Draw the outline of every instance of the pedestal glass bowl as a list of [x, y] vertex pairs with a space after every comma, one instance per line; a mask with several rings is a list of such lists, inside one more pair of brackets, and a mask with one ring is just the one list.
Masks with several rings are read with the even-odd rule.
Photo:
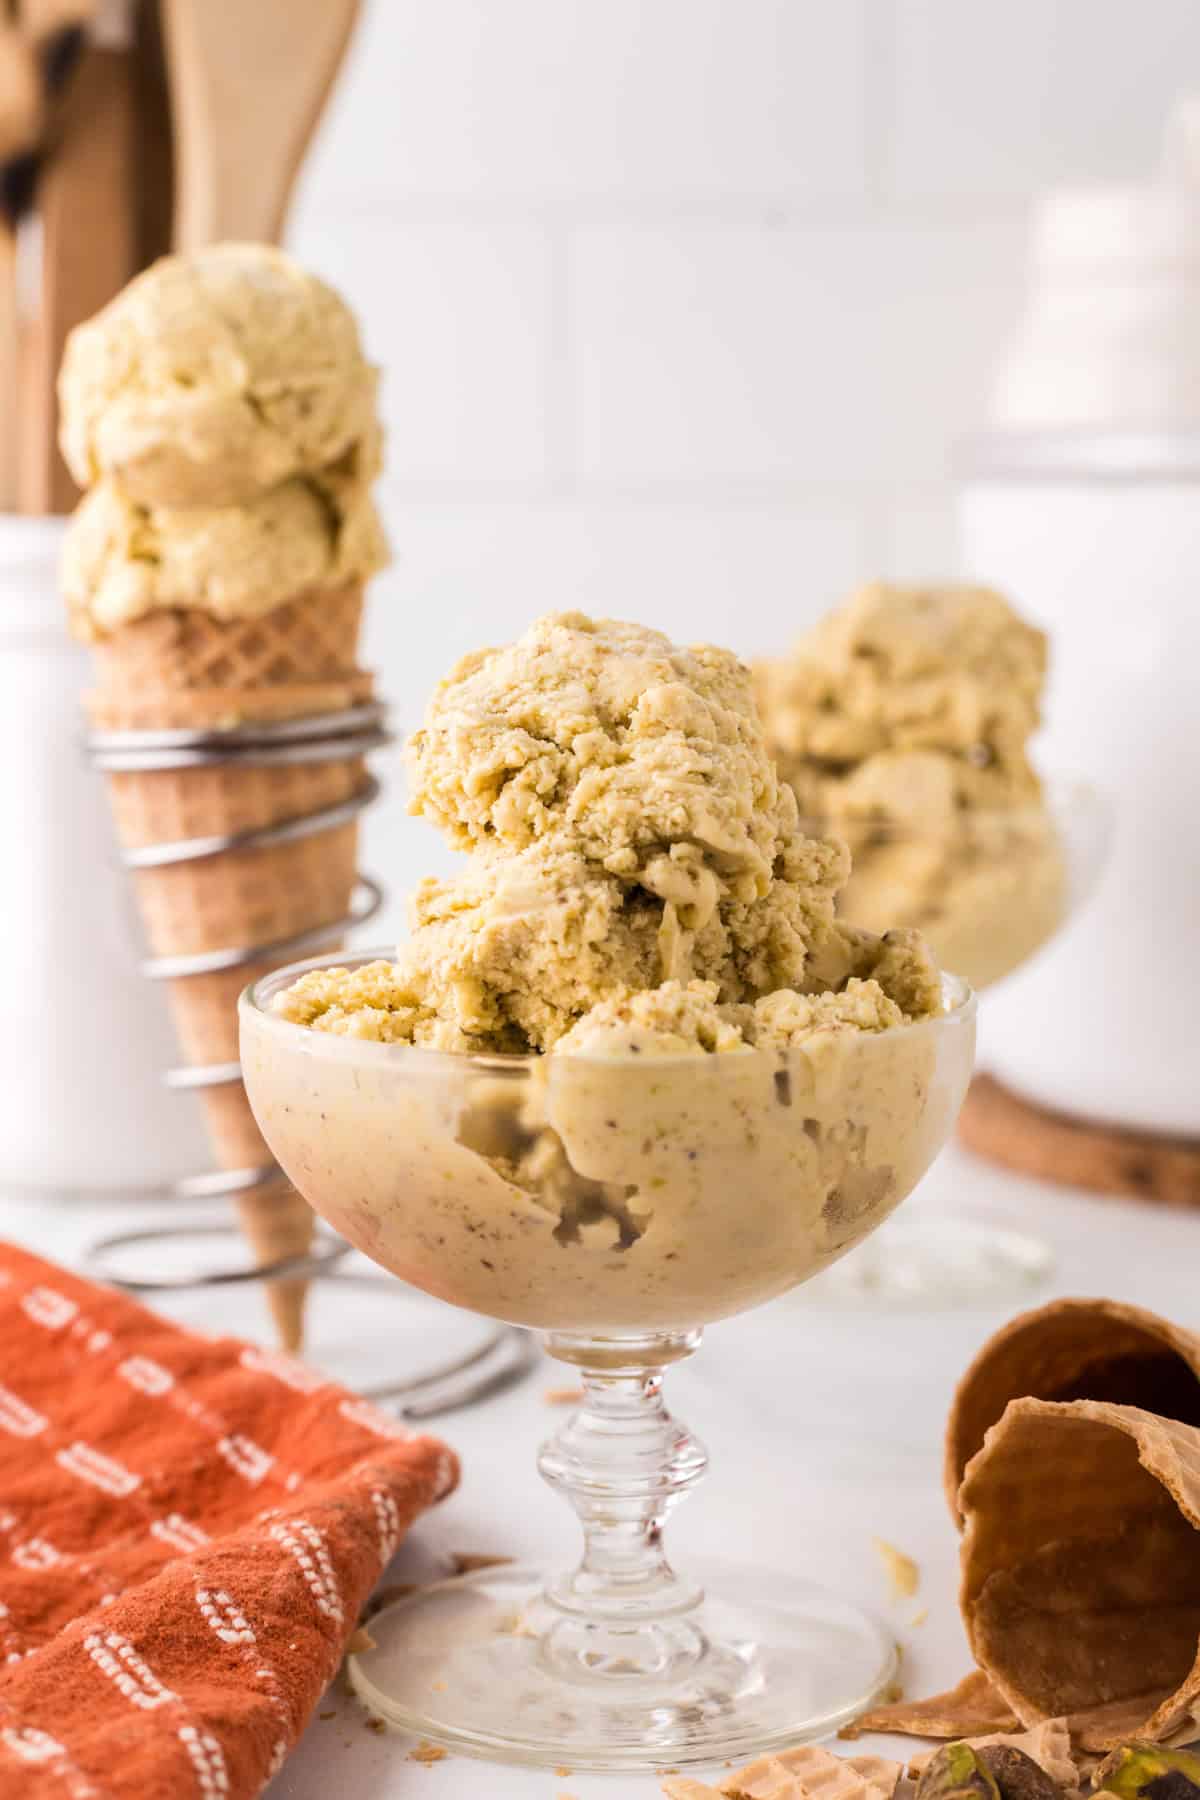
[[771, 1299], [826, 1267], [878, 1227], [920, 1179], [949, 1133], [970, 1075], [975, 1003], [967, 984], [946, 976], [939, 1016], [878, 1034], [830, 1033], [784, 1053], [754, 1049], [701, 1057], [461, 1056], [318, 1033], [279, 1018], [270, 1002], [305, 969], [336, 964], [330, 956], [270, 976], [241, 997], [241, 1056], [249, 1097], [268, 1144], [297, 1188], [342, 1235], [398, 1277], [455, 1305], [539, 1331], [550, 1354], [573, 1367], [584, 1396], [579, 1411], [541, 1451], [540, 1473], [569, 1500], [583, 1525], [583, 1559], [567, 1573], [506, 1566], [433, 1587], [383, 1610], [370, 1624], [376, 1647], [351, 1659], [355, 1689], [386, 1719], [456, 1749], [498, 1759], [596, 1769], [648, 1769], [720, 1760], [830, 1732], [870, 1702], [894, 1676], [896, 1648], [883, 1624], [799, 1576], [751, 1569], [712, 1592], [669, 1563], [662, 1536], [667, 1513], [705, 1471], [703, 1446], [665, 1411], [663, 1369], [695, 1350], [704, 1325]]
[[[838, 903], [841, 918], [875, 932], [897, 925], [919, 928], [942, 966], [960, 970], [978, 994], [1023, 968], [1056, 938], [1090, 897], [1102, 871], [1110, 837], [1110, 810], [1102, 794], [1085, 782], [1054, 777], [1046, 782], [1040, 807], [964, 813], [948, 821], [840, 820], [834, 826], [808, 818], [806, 828], [816, 836], [830, 832], [849, 844], [853, 861], [851, 878]], [[935, 1177], [898, 1219], [820, 1283], [812, 1298], [933, 1306], [1015, 1298], [1042, 1281], [1054, 1266], [1052, 1250], [1034, 1235], [973, 1216], [943, 1199]], [[986, 1068], [987, 999], [981, 1015], [981, 1058]]]

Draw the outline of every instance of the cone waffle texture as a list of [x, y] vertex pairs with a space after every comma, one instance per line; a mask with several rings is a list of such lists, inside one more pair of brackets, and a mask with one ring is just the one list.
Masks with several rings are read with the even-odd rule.
[[1200, 1715], [1200, 1430], [1135, 1407], [1090, 1398], [1059, 1402], [1024, 1397], [1011, 1402], [967, 1468], [959, 1498], [964, 1521], [961, 1607], [974, 1659], [1025, 1726], [1064, 1716], [1083, 1750], [1104, 1749], [1135, 1739], [1157, 1742], [1196, 1729]]
[[120, 841], [129, 847], [249, 831], [279, 820], [292, 818], [340, 804], [362, 789], [366, 778], [360, 757], [325, 762], [199, 767], [183, 771], [168, 769], [134, 773], [112, 772], [108, 778], [110, 801]]
[[[98, 683], [88, 706], [93, 725], [106, 730], [190, 729], [318, 715], [370, 699], [371, 679], [354, 664], [362, 612], [361, 586], [294, 597], [259, 619], [221, 622], [195, 611], [159, 612], [128, 626], [96, 646]], [[350, 907], [356, 878], [357, 824], [354, 820], [280, 845], [230, 850], [133, 873], [149, 950], [157, 957], [271, 944], [342, 918]], [[119, 839], [127, 848], [238, 834], [284, 823], [352, 799], [368, 778], [360, 755], [323, 762], [262, 766], [244, 760], [209, 767], [114, 773], [108, 779]], [[191, 1065], [234, 1062], [238, 1058], [237, 997], [242, 988], [292, 956], [267, 952], [252, 964], [169, 982], [170, 1003], [185, 1060]], [[311, 1240], [313, 1217], [305, 1202], [282, 1181], [239, 1197], [237, 1213], [260, 1264], [303, 1252]], [[272, 1162], [238, 1082], [201, 1090], [214, 1152], [222, 1169], [258, 1167]], [[273, 1284], [269, 1293], [279, 1335], [289, 1348], [298, 1344], [305, 1283], [290, 1280]]]
[[86, 697], [90, 725], [97, 731], [135, 730], [139, 731], [224, 729], [248, 723], [268, 724], [344, 710], [371, 700], [373, 680], [364, 670], [321, 681], [298, 681], [255, 690], [222, 687], [181, 690], [176, 694], [152, 688], [145, 691], [124, 689], [114, 683], [94, 690]]
[[[305, 1200], [287, 1183], [282, 1181], [264, 1190], [255, 1189], [235, 1198], [235, 1210], [240, 1228], [258, 1267], [266, 1267], [284, 1259], [304, 1255], [312, 1243], [314, 1217]], [[285, 1277], [270, 1284], [268, 1291], [272, 1318], [281, 1346], [292, 1352], [303, 1344], [305, 1305], [309, 1282], [303, 1277]], [[242, 1086], [237, 1084], [235, 1093], [251, 1130], [255, 1127]], [[209, 1124], [215, 1144], [219, 1142], [218, 1132]]]
[[841, 1739], [853, 1739], [869, 1733], [909, 1735], [939, 1739], [973, 1738], [980, 1734], [998, 1734], [1017, 1729], [1019, 1721], [1011, 1706], [1002, 1698], [982, 1671], [974, 1670], [952, 1689], [920, 1700], [904, 1700], [886, 1703], [868, 1710], [838, 1732]]
[[952, 1402], [945, 1440], [945, 1489], [951, 1510], [957, 1519], [959, 1486], [968, 1463], [982, 1446], [987, 1430], [999, 1420], [1010, 1400], [1027, 1397], [1058, 1401], [1093, 1399], [1134, 1406], [1200, 1427], [1200, 1338], [1153, 1313], [1108, 1299], [1062, 1299], [1017, 1317], [988, 1340], [961, 1380]]
[[220, 620], [199, 609], [176, 609], [154, 612], [123, 627], [94, 645], [100, 687], [144, 696], [219, 689], [240, 691], [249, 701], [259, 690], [295, 683], [336, 682], [353, 676], [364, 597], [361, 583], [296, 596], [257, 618]]
[[840, 1757], [816, 1745], [804, 1745], [759, 1757], [721, 1780], [716, 1787], [678, 1775], [662, 1781], [662, 1791], [667, 1800], [891, 1800], [902, 1773], [902, 1765], [877, 1756]]
[[353, 821], [272, 847], [235, 850], [134, 873], [139, 902], [151, 950], [156, 955], [210, 951], [269, 943], [341, 917], [346, 910], [354, 883], [358, 823]]

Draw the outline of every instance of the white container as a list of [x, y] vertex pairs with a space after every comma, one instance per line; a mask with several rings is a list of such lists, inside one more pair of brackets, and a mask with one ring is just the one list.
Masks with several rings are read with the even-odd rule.
[[1041, 766], [1092, 777], [1106, 788], [1116, 808], [1114, 842], [1102, 884], [1083, 914], [1037, 962], [987, 998], [983, 1057], [1008, 1085], [1031, 1098], [1077, 1116], [1200, 1138], [1200, 498], [1200, 183], [1196, 172], [1197, 110], [1188, 102], [1170, 122], [1163, 176], [1142, 186], [1048, 195], [1035, 217], [1029, 306], [999, 371], [993, 399], [992, 432], [965, 457], [960, 519], [966, 573], [1000, 588], [1051, 635], [1052, 663]]
[[4, 949], [3, 1028], [0, 1032], [0, 1187], [74, 1193], [148, 1188], [212, 1166], [195, 1098], [164, 1089], [162, 1072], [178, 1059], [164, 993], [138, 974], [139, 930], [129, 879], [118, 863], [103, 778], [89, 770], [81, 752], [81, 697], [88, 680], [88, 655], [67, 636], [57, 573], [63, 521], [0, 516], [0, 926]]
[[1087, 774], [1101, 784], [1116, 806], [1110, 859], [1098, 890], [1074, 924], [1039, 960], [986, 997], [982, 1058], [1009, 1086], [1044, 1104], [1072, 1114], [1167, 1133], [1200, 1136], [1200, 463], [1194, 482], [1153, 478], [1122, 483], [1079, 477], [1050, 481], [976, 477], [964, 490], [961, 518], [968, 572], [999, 587], [1051, 635], [1053, 658], [1045, 731], [1037, 748], [1043, 768]]

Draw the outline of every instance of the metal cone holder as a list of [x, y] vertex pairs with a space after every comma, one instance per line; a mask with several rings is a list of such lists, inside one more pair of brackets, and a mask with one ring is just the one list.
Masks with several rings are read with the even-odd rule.
[[[274, 723], [198, 730], [98, 731], [85, 736], [85, 753], [96, 771], [137, 773], [228, 765], [261, 766], [325, 762], [360, 756], [393, 742], [383, 703], [368, 703], [339, 711]], [[340, 1268], [352, 1246], [325, 1229], [319, 1232], [309, 1251], [257, 1266], [199, 1263], [181, 1273], [131, 1273], [121, 1268], [121, 1253], [144, 1251], [180, 1239], [235, 1237], [235, 1226], [182, 1222], [159, 1229], [115, 1234], [96, 1241], [85, 1255], [85, 1266], [97, 1278], [131, 1292], [159, 1294], [289, 1278], [337, 1280], [362, 1286], [379, 1282], [397, 1290], [395, 1279]], [[477, 1401], [519, 1379], [531, 1366], [533, 1354], [528, 1335], [509, 1327], [493, 1327], [466, 1354], [367, 1390], [372, 1398], [393, 1400], [404, 1416], [423, 1419]], [[377, 916], [386, 894], [379, 882], [359, 872], [348, 912], [316, 927], [270, 942], [143, 959], [139, 972], [150, 981], [178, 980], [270, 961], [281, 964], [321, 950]], [[124, 866], [134, 871], [173, 865], [234, 851], [278, 846], [348, 823], [380, 796], [382, 784], [370, 774], [357, 792], [345, 801], [272, 825], [241, 832], [125, 848], [119, 852]], [[174, 1182], [165, 1192], [174, 1200], [225, 1200], [278, 1180], [281, 1171], [274, 1162], [254, 1167], [206, 1172]], [[165, 1072], [166, 1085], [177, 1091], [192, 1091], [241, 1081], [239, 1062], [177, 1067]]]

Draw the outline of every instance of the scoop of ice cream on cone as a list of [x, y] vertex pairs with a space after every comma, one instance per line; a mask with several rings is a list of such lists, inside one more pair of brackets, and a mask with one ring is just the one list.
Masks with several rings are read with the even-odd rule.
[[67, 529], [61, 575], [75, 635], [93, 640], [155, 612], [195, 609], [220, 622], [258, 618], [279, 608], [281, 597], [333, 590], [364, 581], [387, 563], [386, 539], [369, 490], [353, 483], [296, 477], [238, 504], [173, 509], [136, 502], [110, 479], [99, 484], [82, 500]]
[[59, 382], [63, 454], [81, 488], [111, 476], [133, 497], [155, 506], [235, 505], [284, 481], [334, 465], [372, 437], [376, 421], [376, 373], [364, 358], [354, 315], [334, 291], [284, 253], [263, 244], [221, 244], [156, 262], [68, 340]]

